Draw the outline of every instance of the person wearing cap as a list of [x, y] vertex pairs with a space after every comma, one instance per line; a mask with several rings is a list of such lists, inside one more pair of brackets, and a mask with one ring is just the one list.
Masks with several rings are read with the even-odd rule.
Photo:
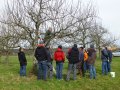
[[47, 79], [47, 64], [48, 56], [46, 48], [45, 48], [43, 43], [40, 44], [39, 43], [35, 51], [35, 55], [36, 59], [38, 62], [38, 74], [37, 78], [38, 80], [42, 79], [46, 81]]
[[27, 62], [26, 57], [24, 51], [24, 49], [20, 47], [19, 50], [18, 57], [20, 64], [20, 76], [26, 76], [26, 70]]
[[65, 60], [65, 55], [62, 49], [62, 46], [60, 44], [57, 49], [54, 53], [54, 59], [56, 62], [56, 76], [58, 80], [61, 80], [62, 78], [62, 76], [63, 64]]
[[109, 59], [107, 47], [103, 47], [103, 48], [101, 52], [101, 56], [102, 64], [102, 74], [105, 75], [103, 74], [107, 75], [108, 71], [107, 62], [108, 64], [108, 59]]
[[89, 68], [90, 75], [90, 79], [96, 79], [96, 70], [94, 65], [96, 60], [97, 55], [96, 54], [96, 50], [94, 49], [94, 45], [90, 45], [90, 48], [86, 51], [88, 51], [88, 61], [87, 61]]
[[79, 51], [76, 44], [74, 44], [74, 45], [68, 52], [68, 62], [69, 60], [68, 67], [67, 77], [66, 80], [69, 81], [70, 79], [70, 75], [73, 70], [73, 80], [76, 80], [76, 73], [77, 75], [76, 70], [77, 64], [79, 60]]

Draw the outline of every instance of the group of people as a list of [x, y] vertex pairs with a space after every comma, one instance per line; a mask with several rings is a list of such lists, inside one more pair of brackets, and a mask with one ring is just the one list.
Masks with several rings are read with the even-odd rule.
[[[78, 48], [77, 44], [74, 44], [73, 47], [69, 48], [68, 52], [65, 54], [66, 53], [62, 50], [62, 46], [60, 44], [57, 49], [52, 56], [51, 51], [49, 47], [45, 47], [44, 44], [39, 44], [36, 49], [34, 54], [36, 59], [38, 62], [38, 72], [37, 79], [39, 80], [44, 79], [42, 80], [47, 80], [47, 77], [52, 78], [53, 76], [53, 60], [55, 60], [56, 64], [56, 77], [58, 80], [62, 80], [63, 76], [63, 66], [66, 59], [67, 57], [68, 63], [68, 69], [66, 79], [66, 81], [69, 81], [70, 79], [70, 74], [73, 73], [73, 80], [76, 80], [77, 78], [77, 74], [80, 74], [80, 76], [84, 77], [87, 70], [90, 74], [90, 79], [96, 79], [96, 74], [95, 63], [97, 56], [96, 49], [95, 51], [94, 45], [90, 45], [90, 48], [86, 50], [82, 47]], [[106, 47], [101, 51], [102, 67], [102, 74], [106, 74], [111, 71], [112, 52], [112, 51]], [[20, 48], [19, 51], [18, 56], [20, 63], [20, 76], [26, 76], [26, 68], [27, 62], [23, 48]]]

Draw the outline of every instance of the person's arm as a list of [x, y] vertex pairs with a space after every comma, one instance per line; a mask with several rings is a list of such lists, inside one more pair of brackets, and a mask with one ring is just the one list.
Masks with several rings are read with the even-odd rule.
[[37, 60], [37, 47], [34, 54], [34, 55]]
[[62, 58], [63, 56], [63, 61], [65, 61], [65, 53], [63, 51]]
[[26, 57], [24, 52], [23, 55], [23, 60], [26, 65], [27, 63]]
[[54, 59], [56, 62], [56, 52], [54, 52]]
[[83, 60], [82, 59], [82, 55], [80, 51], [79, 53], [79, 61]]

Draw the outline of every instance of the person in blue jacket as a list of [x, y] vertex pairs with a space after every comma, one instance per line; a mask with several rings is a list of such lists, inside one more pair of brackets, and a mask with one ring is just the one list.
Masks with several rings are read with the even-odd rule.
[[107, 46], [106, 48], [105, 46], [101, 52], [101, 56], [102, 64], [102, 74], [105, 75], [103, 74], [107, 75], [108, 71], [108, 67], [107, 66], [109, 58], [108, 53]]
[[111, 72], [111, 68], [112, 56], [113, 58], [111, 47], [109, 47], [107, 48], [108, 52], [108, 60], [109, 58], [107, 66], [108, 68], [108, 72]]

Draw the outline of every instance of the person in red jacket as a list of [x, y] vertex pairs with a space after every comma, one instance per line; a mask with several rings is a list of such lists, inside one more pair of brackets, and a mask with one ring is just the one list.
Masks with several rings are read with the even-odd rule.
[[63, 64], [65, 60], [65, 55], [63, 51], [62, 50], [62, 46], [60, 44], [54, 54], [54, 59], [56, 62], [56, 75], [57, 79], [60, 79], [58, 80], [62, 79], [62, 76]]

